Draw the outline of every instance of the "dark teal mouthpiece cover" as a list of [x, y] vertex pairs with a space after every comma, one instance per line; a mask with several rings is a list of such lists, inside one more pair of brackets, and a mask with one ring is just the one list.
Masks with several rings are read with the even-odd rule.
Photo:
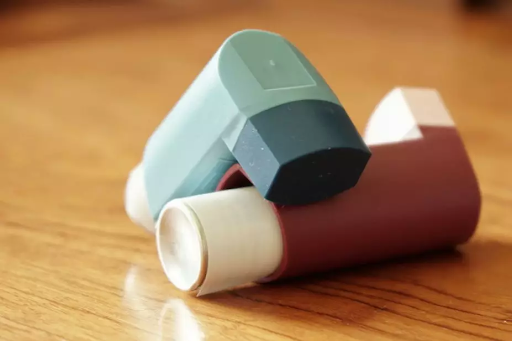
[[300, 100], [276, 106], [249, 118], [241, 132], [233, 150], [233, 154], [258, 190], [267, 200], [284, 205], [296, 205], [313, 203], [333, 196], [355, 186], [371, 155], [370, 151], [362, 139], [342, 106], [330, 102], [317, 100]]

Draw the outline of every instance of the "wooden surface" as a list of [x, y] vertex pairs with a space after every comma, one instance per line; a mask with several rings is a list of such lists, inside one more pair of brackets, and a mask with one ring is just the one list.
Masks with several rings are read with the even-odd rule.
[[[153, 1], [149, 3], [60, 2], [54, 7], [7, 8], [0, 13], [0, 340], [484, 340], [512, 340], [512, 20], [508, 13], [467, 14], [450, 1], [247, 1], [234, 7], [225, 4], [204, 9], [205, 2]], [[475, 239], [455, 252], [433, 254], [270, 285], [252, 287], [199, 299], [173, 289], [160, 269], [153, 238], [129, 222], [123, 210], [123, 191], [128, 171], [137, 163], [149, 135], [228, 34], [246, 27], [273, 30], [286, 36], [310, 58], [336, 92], [360, 129], [376, 104], [395, 85], [435, 87], [440, 91], [464, 138], [482, 187], [483, 211]]]

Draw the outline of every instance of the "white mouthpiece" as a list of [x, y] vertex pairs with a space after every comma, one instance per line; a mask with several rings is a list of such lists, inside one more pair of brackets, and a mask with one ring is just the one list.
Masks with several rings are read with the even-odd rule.
[[271, 205], [252, 187], [229, 190], [173, 200], [163, 208], [156, 226], [157, 247], [161, 263], [168, 278], [180, 290], [198, 290], [198, 296], [228, 289], [264, 278], [273, 273], [280, 263], [283, 253], [283, 244], [279, 223]]
[[125, 190], [125, 209], [130, 219], [136, 224], [144, 228], [153, 233], [155, 233], [155, 223], [150, 213], [146, 192], [144, 178], [144, 173], [142, 165], [138, 164], [130, 173]]

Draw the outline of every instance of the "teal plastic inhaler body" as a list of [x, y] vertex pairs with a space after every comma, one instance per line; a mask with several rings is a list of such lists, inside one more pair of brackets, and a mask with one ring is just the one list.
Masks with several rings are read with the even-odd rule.
[[[162, 207], [172, 199], [212, 192], [228, 168], [238, 162], [264, 198], [278, 204], [287, 205], [309, 204], [328, 198], [352, 187], [356, 184], [371, 154], [336, 96], [317, 71], [297, 48], [277, 34], [255, 30], [246, 30], [234, 34], [226, 40], [149, 139], [145, 148], [137, 181], [150, 217], [156, 220]], [[127, 201], [131, 199], [130, 180], [127, 189]]]

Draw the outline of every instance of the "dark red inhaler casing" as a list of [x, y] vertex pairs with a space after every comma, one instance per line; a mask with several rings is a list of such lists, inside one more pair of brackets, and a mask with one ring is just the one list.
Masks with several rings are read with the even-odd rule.
[[[318, 203], [301, 206], [281, 206], [272, 204], [279, 221], [283, 240], [283, 255], [280, 265], [274, 273], [259, 282], [264, 282], [362, 264], [454, 246], [466, 242], [475, 231], [480, 214], [481, 198], [476, 177], [462, 141], [455, 126], [436, 91], [419, 89], [394, 89], [380, 104], [370, 119], [365, 136], [373, 155], [358, 183], [354, 188], [330, 199]], [[249, 186], [250, 182], [238, 164], [227, 171], [218, 186], [218, 190]]]

